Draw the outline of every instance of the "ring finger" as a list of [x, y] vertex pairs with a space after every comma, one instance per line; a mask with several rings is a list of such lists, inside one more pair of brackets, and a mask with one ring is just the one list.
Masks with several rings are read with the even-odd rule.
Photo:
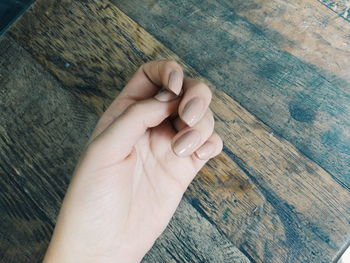
[[203, 143], [205, 143], [212, 134], [214, 129], [214, 120], [212, 112], [210, 109], [207, 109], [206, 113], [200, 121], [192, 127], [187, 126], [179, 117], [174, 122], [175, 129], [179, 131], [173, 139], [172, 143], [172, 147], [174, 152], [177, 156], [182, 157], [188, 156], [192, 154], [199, 148], [200, 148]]

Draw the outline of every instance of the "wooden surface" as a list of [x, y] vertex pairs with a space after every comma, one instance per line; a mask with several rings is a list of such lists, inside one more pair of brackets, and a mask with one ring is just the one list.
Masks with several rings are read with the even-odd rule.
[[[260, 0], [240, 1], [211, 1], [206, 5], [202, 5], [200, 0], [188, 0], [185, 4], [180, 1], [166, 0], [158, 2], [148, 9], [147, 16], [143, 15], [145, 8], [134, 1], [118, 0], [114, 2], [125, 12], [172, 50], [202, 75], [234, 99], [274, 130], [278, 134], [291, 142], [305, 155], [319, 164], [348, 190], [350, 186], [350, 136], [349, 132], [350, 122], [349, 83], [337, 75], [338, 69], [328, 73], [322, 73], [331, 67], [323, 68], [323, 64], [335, 63], [339, 69], [339, 73], [350, 81], [350, 23], [339, 17], [317, 1], [285, 1], [281, 0], [269, 1]], [[321, 63], [311, 64], [301, 59], [305, 57], [317, 57], [308, 61]], [[143, 2], [150, 6], [155, 1], [147, 0]], [[261, 21], [259, 25], [249, 20]]]
[[[79, 99], [66, 89], [44, 69], [24, 50], [11, 39], [5, 36], [0, 42], [0, 75], [1, 93], [0, 114], [1, 123], [0, 130], [1, 160], [0, 173], [1, 177], [0, 184], [0, 263], [24, 262], [40, 262], [48, 244], [58, 211], [71, 175], [80, 153], [97, 119], [96, 115], [85, 106]], [[157, 242], [144, 260], [144, 262], [195, 262], [226, 262], [249, 263], [245, 256], [223, 235], [187, 202], [183, 201], [165, 233]]]
[[127, 81], [138, 66], [145, 61], [158, 58], [173, 58], [185, 66], [188, 74], [207, 79], [214, 92], [212, 108], [217, 118], [217, 131], [223, 136], [225, 143], [224, 152], [204, 168], [190, 186], [183, 201], [169, 227], [143, 261], [148, 262], [257, 262], [330, 262], [336, 259], [349, 240], [350, 224], [350, 157], [349, 118], [350, 112], [349, 77], [350, 61], [349, 22], [317, 1], [206, 1], [143, 1], [142, 5], [135, 1], [116, 0], [112, 2], [92, 0], [78, 1], [38, 1], [1, 41], [0, 72], [1, 111], [0, 140], [0, 168], [1, 178], [0, 207], [1, 211], [0, 250], [4, 262], [39, 262], [50, 236], [60, 204], [77, 158], [97, 118]]

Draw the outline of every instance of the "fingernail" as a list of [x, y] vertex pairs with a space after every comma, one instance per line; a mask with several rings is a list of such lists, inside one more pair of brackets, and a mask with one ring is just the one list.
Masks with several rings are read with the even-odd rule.
[[200, 134], [198, 131], [192, 130], [184, 134], [176, 140], [173, 146], [174, 153], [181, 157], [189, 155], [195, 150], [198, 145], [200, 141]]
[[168, 83], [168, 88], [173, 91], [176, 95], [179, 95], [180, 92], [182, 87], [182, 80], [183, 76], [182, 75], [179, 71], [175, 70], [174, 70], [170, 72]]
[[196, 152], [197, 157], [202, 160], [206, 160], [209, 159], [214, 151], [214, 145], [212, 143], [208, 142], [207, 142], [199, 148]]
[[181, 115], [181, 119], [189, 126], [192, 126], [199, 121], [200, 117], [201, 117], [204, 105], [202, 99], [198, 98], [194, 98], [187, 103], [184, 108]]
[[159, 93], [158, 93], [154, 98], [158, 100], [159, 101], [164, 102], [168, 102], [177, 98], [178, 98], [178, 96], [172, 92], [167, 91], [163, 91]]

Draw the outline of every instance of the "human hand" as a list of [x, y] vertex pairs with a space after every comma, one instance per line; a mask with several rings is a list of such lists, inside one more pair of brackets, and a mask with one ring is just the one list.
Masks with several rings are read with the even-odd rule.
[[[85, 262], [120, 262], [124, 263], [139, 262], [168, 224], [188, 186], [197, 173], [209, 159], [220, 153], [222, 149], [222, 140], [214, 131], [214, 119], [210, 109], [211, 93], [208, 87], [198, 80], [185, 78], [182, 69], [176, 62], [162, 60], [149, 62], [141, 66], [119, 95], [101, 117], [77, 166], [63, 202], [52, 238], [44, 262]], [[159, 93], [161, 86], [168, 90]], [[182, 96], [174, 95], [180, 93], [183, 88]]]

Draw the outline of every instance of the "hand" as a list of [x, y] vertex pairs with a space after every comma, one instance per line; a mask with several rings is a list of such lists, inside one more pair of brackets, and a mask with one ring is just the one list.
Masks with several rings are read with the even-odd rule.
[[[120, 262], [124, 263], [139, 262], [168, 224], [190, 182], [207, 161], [222, 151], [222, 141], [214, 131], [214, 120], [209, 105], [211, 98], [210, 88], [198, 80], [185, 78], [181, 67], [176, 62], [163, 60], [149, 62], [141, 66], [120, 94], [101, 117], [77, 166], [62, 205], [54, 232], [44, 262], [85, 262]], [[162, 86], [167, 90], [158, 93]]]

